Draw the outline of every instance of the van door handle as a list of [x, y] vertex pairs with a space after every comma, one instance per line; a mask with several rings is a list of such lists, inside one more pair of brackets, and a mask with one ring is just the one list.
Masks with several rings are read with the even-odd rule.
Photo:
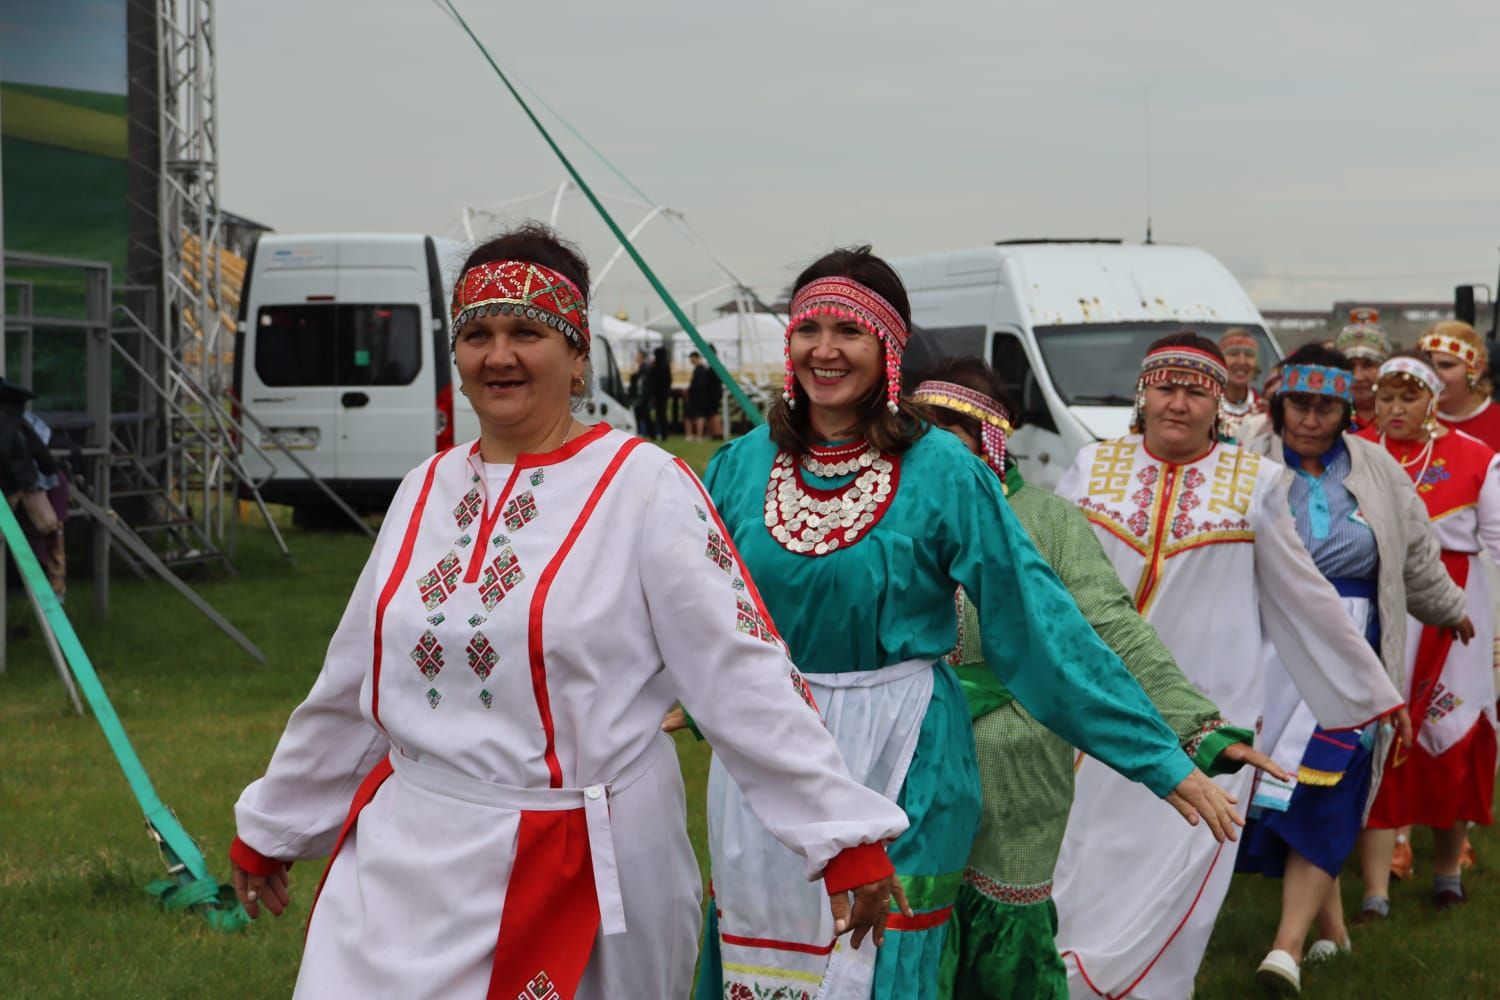
[[341, 396], [341, 401], [344, 406], [350, 408], [366, 407], [370, 400], [368, 394], [361, 392], [346, 392]]

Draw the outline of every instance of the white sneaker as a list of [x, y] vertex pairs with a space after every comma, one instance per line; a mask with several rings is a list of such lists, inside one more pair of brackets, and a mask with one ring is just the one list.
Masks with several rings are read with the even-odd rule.
[[1259, 984], [1286, 995], [1300, 995], [1300, 972], [1298, 964], [1287, 951], [1275, 949], [1268, 953], [1257, 970], [1256, 979]]
[[1352, 950], [1352, 943], [1347, 936], [1341, 944], [1331, 939], [1323, 938], [1314, 942], [1307, 952], [1304, 959], [1306, 963], [1322, 962], [1341, 954], [1349, 954]]

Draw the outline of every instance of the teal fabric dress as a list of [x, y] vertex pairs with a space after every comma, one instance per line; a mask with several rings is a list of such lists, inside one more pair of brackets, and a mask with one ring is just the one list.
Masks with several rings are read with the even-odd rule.
[[[799, 669], [810, 675], [873, 670], [912, 659], [930, 660], [937, 675], [899, 803], [908, 812], [911, 828], [888, 848], [918, 919], [894, 921], [876, 965], [874, 997], [935, 998], [945, 931], [979, 822], [980, 789], [970, 711], [958, 680], [942, 658], [956, 646], [955, 593], [962, 586], [977, 611], [984, 660], [1018, 701], [1049, 729], [1165, 797], [1193, 768], [1178, 740], [1118, 658], [1102, 643], [1014, 517], [994, 474], [948, 433], [926, 433], [899, 459], [899, 481], [888, 511], [858, 542], [820, 557], [789, 552], [773, 538], [765, 523], [766, 487], [777, 449], [764, 426], [722, 448], [709, 466], [705, 483]], [[719, 962], [716, 912], [730, 913], [737, 901], [720, 897], [711, 908], [696, 996], [719, 998], [728, 993]], [[806, 473], [809, 486], [836, 489], [853, 477], [827, 479]]]

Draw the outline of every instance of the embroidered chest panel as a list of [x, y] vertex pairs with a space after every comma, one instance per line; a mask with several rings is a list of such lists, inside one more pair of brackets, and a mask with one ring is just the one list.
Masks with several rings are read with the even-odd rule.
[[1135, 588], [1137, 608], [1145, 613], [1159, 585], [1165, 560], [1185, 551], [1207, 545], [1252, 542], [1254, 534], [1249, 515], [1262, 457], [1237, 448], [1221, 446], [1194, 464], [1180, 466], [1155, 461], [1137, 441], [1107, 441], [1098, 446], [1087, 478], [1088, 493], [1077, 501], [1089, 521], [1124, 542], [1146, 560]]

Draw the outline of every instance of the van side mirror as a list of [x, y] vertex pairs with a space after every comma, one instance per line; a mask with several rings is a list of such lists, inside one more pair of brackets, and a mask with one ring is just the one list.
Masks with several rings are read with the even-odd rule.
[[1476, 324], [1477, 312], [1475, 294], [1475, 286], [1471, 284], [1455, 286], [1455, 301], [1454, 310], [1456, 319], [1472, 326]]

